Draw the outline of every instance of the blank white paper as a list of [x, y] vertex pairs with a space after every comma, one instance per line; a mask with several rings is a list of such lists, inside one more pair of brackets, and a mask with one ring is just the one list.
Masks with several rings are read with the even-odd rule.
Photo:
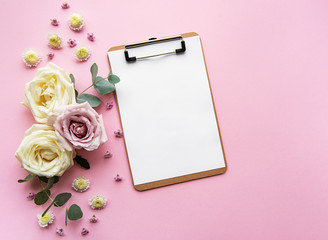
[[[186, 45], [186, 53], [179, 55], [171, 55], [140, 60], [133, 63], [127, 63], [124, 56], [124, 50], [110, 51], [108, 55], [113, 73], [119, 76], [121, 80], [116, 86], [116, 91], [128, 156], [134, 184], [137, 185], [161, 180], [225, 167], [225, 163], [217, 124], [200, 40], [199, 36], [184, 38]], [[129, 49], [129, 55], [138, 57], [175, 50], [181, 47], [180, 40], [171, 42], [161, 43], [133, 49]]]

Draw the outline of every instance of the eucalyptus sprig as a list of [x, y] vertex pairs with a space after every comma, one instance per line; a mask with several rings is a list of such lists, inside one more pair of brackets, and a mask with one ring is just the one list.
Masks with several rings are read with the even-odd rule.
[[[91, 85], [84, 90], [79, 94], [75, 88], [75, 94], [77, 103], [81, 103], [88, 102], [92, 107], [96, 107], [100, 105], [101, 104], [101, 100], [97, 97], [91, 94], [84, 93], [92, 87], [100, 94], [103, 95], [108, 94], [112, 92], [116, 89], [114, 84], [120, 82], [120, 78], [112, 73], [110, 70], [110, 72], [106, 78], [99, 76], [98, 75], [98, 67], [96, 63], [95, 63], [91, 66], [90, 70], [92, 77], [92, 85]], [[71, 79], [74, 84], [74, 89], [75, 87], [75, 79], [73, 75], [74, 74], [69, 74]]]
[[[50, 189], [54, 186], [53, 185], [59, 181], [59, 177], [55, 176], [51, 178], [42, 177], [38, 176], [38, 179], [40, 184], [42, 188], [42, 190], [35, 195], [34, 202], [37, 205], [41, 205], [45, 203], [50, 199], [52, 201], [50, 204], [42, 214], [43, 217], [52, 206], [58, 207], [64, 210], [65, 210], [65, 225], [67, 225], [67, 219], [72, 220], [77, 220], [83, 217], [83, 213], [81, 209], [78, 205], [74, 204], [72, 204], [69, 208], [63, 209], [62, 206], [71, 198], [72, 194], [67, 192], [58, 194], [55, 198], [51, 198], [51, 193]], [[19, 183], [26, 182], [35, 178], [36, 176], [37, 175], [30, 174], [23, 179], [18, 180]], [[43, 186], [42, 182], [48, 183], [46, 187]]]

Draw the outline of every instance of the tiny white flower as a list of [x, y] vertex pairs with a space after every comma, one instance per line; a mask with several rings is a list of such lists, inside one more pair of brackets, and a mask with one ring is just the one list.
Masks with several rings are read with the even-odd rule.
[[54, 33], [48, 36], [48, 43], [49, 47], [53, 48], [54, 49], [60, 49], [62, 46], [63, 41], [61, 37], [58, 35]]
[[78, 177], [74, 179], [72, 183], [72, 187], [75, 191], [79, 192], [83, 192], [87, 190], [89, 188], [90, 184], [90, 183], [89, 179], [83, 176], [84, 177]]
[[85, 45], [83, 45], [75, 47], [75, 57], [77, 60], [83, 62], [81, 61], [86, 61], [90, 56], [91, 55], [91, 51], [89, 47]]
[[89, 201], [89, 205], [90, 205], [92, 209], [103, 209], [106, 205], [107, 201], [105, 197], [101, 195], [94, 195]]
[[50, 211], [48, 211], [42, 218], [42, 213], [38, 214], [37, 216], [40, 227], [44, 228], [53, 223], [54, 217], [53, 213]]
[[28, 49], [22, 54], [22, 58], [27, 67], [35, 67], [40, 63], [41, 59], [40, 55], [36, 51], [32, 49]]
[[78, 13], [74, 13], [70, 15], [69, 20], [69, 26], [72, 30], [76, 31], [80, 31], [83, 28], [84, 24], [84, 19], [82, 15]]

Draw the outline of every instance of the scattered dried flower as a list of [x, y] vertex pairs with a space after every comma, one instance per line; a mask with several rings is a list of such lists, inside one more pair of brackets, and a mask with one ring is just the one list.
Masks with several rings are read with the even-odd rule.
[[104, 156], [104, 158], [111, 158], [112, 156], [112, 154], [108, 151], [107, 150]]
[[80, 31], [83, 28], [84, 24], [84, 19], [82, 15], [78, 13], [72, 13], [74, 14], [70, 15], [69, 20], [69, 26], [72, 30], [76, 31]]
[[121, 181], [124, 179], [120, 176], [119, 175], [118, 173], [116, 177], [114, 177], [114, 179], [116, 182]]
[[90, 231], [85, 228], [83, 228], [81, 232], [81, 235], [87, 235], [89, 232]]
[[68, 46], [72, 48], [76, 46], [77, 44], [76, 45], [76, 40], [70, 39], [67, 41], [67, 44], [70, 45]]
[[48, 59], [51, 60], [54, 58], [55, 54], [53, 52], [49, 52], [47, 55]]
[[26, 198], [29, 200], [34, 200], [36, 194], [34, 192], [30, 192]]
[[72, 187], [75, 191], [79, 192], [83, 192], [87, 190], [89, 188], [90, 184], [90, 183], [89, 179], [83, 176], [84, 177], [78, 177], [74, 179], [72, 183]]
[[55, 17], [54, 19], [50, 19], [51, 23], [51, 25], [56, 26], [60, 25], [59, 24], [59, 22]]
[[64, 234], [63, 230], [61, 227], [60, 229], [56, 228], [56, 232], [59, 236], [63, 236]]
[[77, 46], [75, 49], [75, 58], [79, 61], [85, 61], [89, 58], [91, 54], [90, 52], [90, 48], [87, 46]]
[[62, 41], [61, 37], [60, 37], [56, 34], [50, 34], [48, 37], [48, 43], [49, 47], [53, 48], [54, 49], [60, 49], [62, 46]]
[[61, 7], [63, 8], [61, 9], [67, 9], [71, 6], [66, 2], [62, 3]]
[[121, 130], [118, 130], [114, 131], [115, 136], [118, 137], [122, 137], [123, 136], [123, 132]]
[[103, 209], [106, 205], [107, 201], [105, 197], [101, 195], [94, 195], [89, 201], [89, 205], [90, 205], [92, 209], [98, 209], [96, 210]]
[[113, 102], [108, 102], [106, 105], [106, 109], [108, 110], [112, 109], [114, 105], [113, 106]]
[[87, 37], [90, 41], [94, 41], [95, 39], [95, 37], [93, 33], [87, 33]]
[[49, 225], [53, 223], [54, 217], [53, 213], [50, 211], [48, 211], [42, 218], [42, 213], [38, 214], [37, 216], [39, 225], [43, 228], [48, 226]]
[[41, 59], [40, 55], [34, 50], [32, 49], [28, 49], [22, 54], [22, 58], [27, 67], [35, 67], [40, 63]]
[[98, 220], [98, 218], [94, 215], [88, 220], [92, 223], [96, 223]]

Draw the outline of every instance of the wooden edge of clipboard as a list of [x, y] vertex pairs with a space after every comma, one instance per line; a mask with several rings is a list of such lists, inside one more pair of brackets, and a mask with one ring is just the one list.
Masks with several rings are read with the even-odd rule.
[[[161, 180], [143, 184], [135, 185], [132, 177], [133, 186], [138, 191], [143, 191], [157, 188], [161, 187], [175, 184], [189, 181], [203, 178], [217, 175], [225, 173], [227, 169], [226, 157], [222, 140], [216, 108], [214, 103], [212, 89], [211, 84], [209, 80], [209, 76], [207, 67], [205, 59], [205, 55], [203, 50], [202, 41], [201, 44], [204, 60], [209, 85], [210, 89], [212, 102], [215, 113], [216, 120], [218, 128], [222, 151], [225, 164], [225, 167], [223, 168], [214, 169], [197, 173], [190, 174], [172, 178]], [[186, 38], [200, 35], [195, 32], [186, 33], [180, 34], [183, 38]], [[120, 50], [124, 49], [126, 45], [121, 45], [119, 46], [111, 47], [108, 52]], [[131, 176], [133, 177], [130, 164], [129, 157], [127, 152], [126, 143], [124, 137], [125, 149], [128, 160], [129, 168]], [[121, 126], [123, 126], [120, 112], [118, 103], [116, 109], [118, 109]], [[116, 103], [118, 102], [116, 92], [114, 92]], [[108, 60], [110, 69], [111, 71], [111, 67], [108, 55], [107, 56]], [[201, 42], [201, 37], [200, 40]]]

